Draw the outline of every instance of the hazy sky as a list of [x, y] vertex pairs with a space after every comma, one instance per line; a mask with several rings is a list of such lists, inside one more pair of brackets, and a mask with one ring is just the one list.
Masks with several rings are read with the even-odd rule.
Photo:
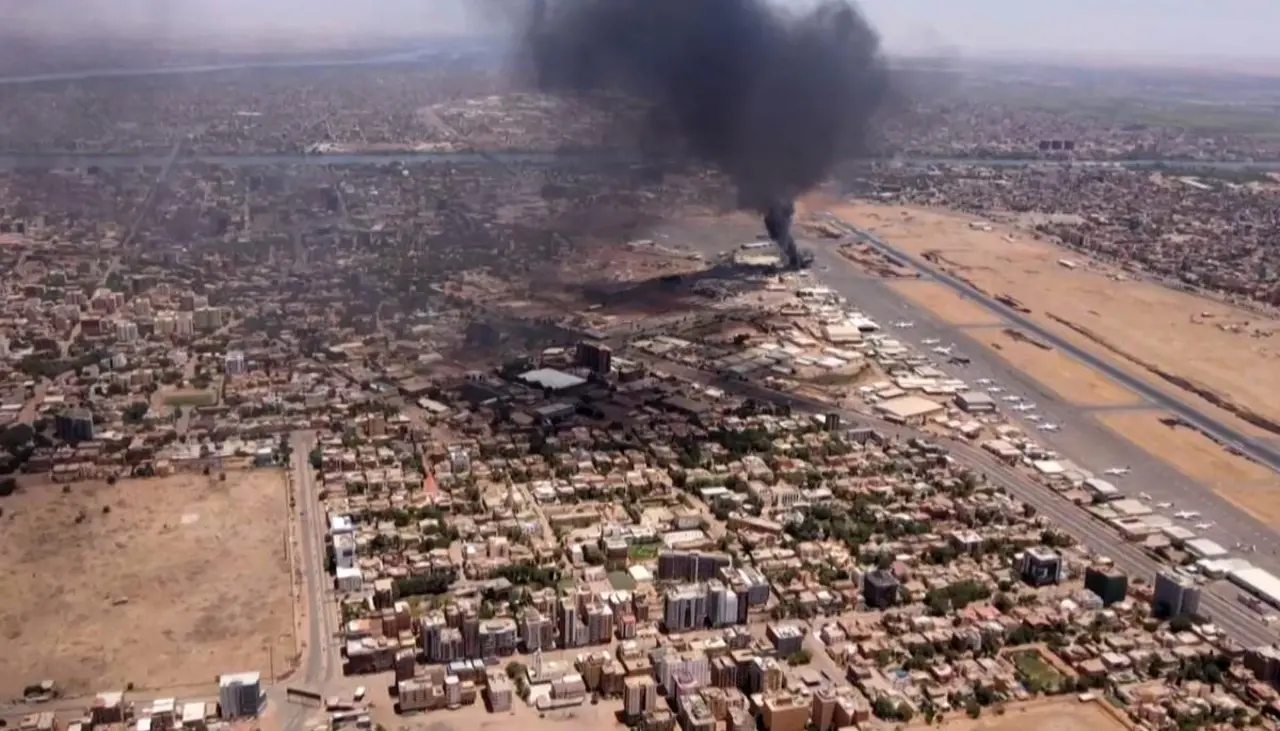
[[[1019, 52], [1155, 56], [1280, 57], [1276, 34], [1280, 29], [1280, 0], [857, 0], [881, 32], [890, 51]], [[0, 0], [0, 21], [6, 30], [32, 35], [144, 37], [178, 39], [254, 39], [294, 40], [325, 37], [337, 39], [389, 38], [475, 30], [495, 5], [529, 0]], [[816, 0], [768, 0], [775, 3], [802, 5]]]
[[1280, 0], [859, 0], [863, 10], [881, 32], [889, 49], [928, 50], [950, 48], [966, 51], [1000, 51], [1168, 56], [1276, 57], [1280, 55], [1276, 32], [1280, 30]]

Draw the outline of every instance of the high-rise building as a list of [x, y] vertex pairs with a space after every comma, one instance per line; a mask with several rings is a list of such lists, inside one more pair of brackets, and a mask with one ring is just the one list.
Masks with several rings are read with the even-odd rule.
[[116, 321], [114, 328], [116, 341], [126, 343], [136, 341], [139, 337], [138, 325], [135, 322], [127, 320]]
[[224, 357], [224, 371], [226, 375], [233, 376], [244, 375], [247, 371], [247, 363], [243, 351], [235, 350], [227, 352]]
[[578, 364], [587, 368], [593, 373], [606, 376], [611, 370], [612, 364], [612, 350], [607, 346], [602, 344], [582, 341], [577, 344], [576, 357]]
[[691, 582], [704, 581], [714, 578], [723, 568], [732, 567], [732, 558], [726, 554], [718, 553], [707, 553], [696, 551], [662, 551], [658, 558], [658, 577], [659, 581], [682, 581]]
[[739, 623], [738, 595], [734, 590], [718, 580], [711, 580], [707, 586], [709, 619], [712, 627], [722, 627]]
[[1198, 614], [1201, 592], [1200, 588], [1193, 580], [1165, 569], [1157, 574], [1152, 602], [1153, 614], [1158, 617], [1170, 619], [1185, 616], [1194, 616]]
[[899, 582], [890, 572], [882, 570], [878, 570], [868, 573], [863, 580], [863, 596], [866, 606], [882, 609], [892, 606], [897, 603], [899, 591]]
[[1262, 646], [1250, 650], [1245, 654], [1244, 661], [1245, 668], [1251, 671], [1258, 680], [1265, 682], [1275, 687], [1280, 687], [1280, 649], [1274, 646]]
[[686, 584], [668, 589], [664, 597], [664, 625], [670, 633], [684, 632], [703, 628], [708, 617], [707, 604], [707, 590], [703, 584]]
[[795, 625], [770, 623], [767, 627], [766, 634], [772, 643], [779, 657], [789, 657], [802, 649], [804, 637], [804, 630]]
[[1030, 586], [1044, 586], [1058, 583], [1062, 580], [1064, 572], [1064, 563], [1060, 554], [1053, 549], [1045, 546], [1032, 546], [1017, 555], [1015, 559], [1016, 567], [1022, 580]]
[[638, 719], [643, 713], [657, 709], [657, 685], [652, 677], [644, 676], [632, 676], [624, 679], [624, 713], [628, 719]]
[[515, 652], [517, 643], [517, 629], [516, 622], [509, 618], [496, 618], [479, 622], [478, 630], [478, 657], [488, 660], [492, 658], [511, 655]]
[[55, 435], [61, 440], [73, 443], [84, 441], [93, 441], [95, 434], [94, 424], [92, 414], [84, 409], [72, 409], [58, 414], [54, 419]]
[[587, 644], [606, 644], [612, 641], [614, 620], [613, 613], [609, 607], [603, 603], [593, 602], [586, 607], [587, 625]]
[[1126, 574], [1113, 567], [1090, 567], [1085, 574], [1085, 588], [1101, 598], [1104, 607], [1124, 600], [1126, 596], [1128, 583]]
[[583, 646], [587, 641], [586, 629], [580, 619], [576, 599], [569, 597], [561, 599], [559, 618], [559, 644], [561, 648], [573, 648]]
[[260, 674], [255, 671], [246, 673], [228, 674], [219, 676], [219, 714], [221, 719], [233, 719], [257, 716], [261, 710], [264, 698], [262, 691]]
[[527, 652], [534, 652], [540, 650], [549, 650], [554, 648], [555, 626], [549, 619], [537, 610], [527, 609], [522, 616], [521, 625], [521, 640]]

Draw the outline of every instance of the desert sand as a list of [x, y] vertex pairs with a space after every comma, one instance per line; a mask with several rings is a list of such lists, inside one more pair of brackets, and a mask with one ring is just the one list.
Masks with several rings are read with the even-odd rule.
[[947, 323], [958, 325], [994, 325], [1002, 322], [999, 317], [978, 303], [964, 298], [939, 282], [924, 280], [903, 280], [888, 285], [908, 300], [928, 310]]
[[[1243, 426], [1246, 422], [1228, 411], [1249, 412], [1280, 423], [1280, 390], [1273, 386], [1280, 377], [1280, 335], [1280, 322], [1206, 298], [1148, 282], [1136, 281], [1124, 273], [1047, 242], [1034, 240], [1031, 232], [965, 214], [937, 209], [864, 203], [829, 206], [830, 211], [845, 220], [878, 233], [905, 252], [963, 278], [991, 296], [1009, 295], [1031, 310], [1030, 318], [1134, 373], [1156, 386], [1253, 435], [1268, 434], [1261, 426]], [[1157, 369], [1218, 397], [1228, 409], [1214, 407], [1207, 399], [1152, 372]], [[1060, 264], [1063, 259], [1077, 265], [1073, 269]], [[982, 221], [992, 230], [969, 225]]]
[[1280, 527], [1280, 477], [1266, 467], [1244, 457], [1233, 455], [1206, 436], [1189, 427], [1168, 425], [1160, 420], [1170, 416], [1157, 409], [1101, 413], [1094, 416], [1104, 425], [1151, 454], [1164, 460], [1189, 477], [1210, 488], [1245, 512], [1273, 527]]
[[0, 631], [6, 651], [0, 654], [0, 697], [13, 697], [28, 683], [53, 678], [68, 695], [113, 688], [174, 688], [215, 682], [217, 674], [242, 671], [283, 672], [296, 655], [285, 531], [288, 517], [282, 472], [266, 469], [207, 476], [192, 474], [104, 483], [30, 485], [3, 501], [4, 527], [0, 534], [0, 563], [8, 567], [0, 612]]
[[1139, 395], [1114, 382], [1098, 372], [1055, 349], [1047, 350], [1029, 342], [1016, 339], [1001, 328], [970, 329], [967, 334], [989, 348], [993, 353], [1016, 369], [1025, 373], [1066, 402], [1076, 405], [1090, 407], [1107, 407], [1138, 405], [1143, 403]]

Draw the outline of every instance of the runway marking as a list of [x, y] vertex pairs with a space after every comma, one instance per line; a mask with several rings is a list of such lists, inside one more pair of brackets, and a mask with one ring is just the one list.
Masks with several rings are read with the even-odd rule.
[[1083, 411], [1089, 413], [1106, 413], [1144, 411], [1150, 411], [1153, 407], [1149, 404], [1140, 403], [1136, 404], [1125, 404], [1102, 406], [1090, 406], [1078, 407]]

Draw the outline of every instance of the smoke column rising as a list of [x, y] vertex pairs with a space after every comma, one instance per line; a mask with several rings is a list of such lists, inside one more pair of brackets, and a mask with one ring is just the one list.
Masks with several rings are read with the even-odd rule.
[[888, 74], [880, 53], [878, 36], [848, 0], [820, 0], [809, 12], [788, 12], [758, 0], [537, 0], [526, 35], [527, 53], [535, 81], [541, 90], [563, 94], [591, 94], [606, 110], [615, 108], [609, 94], [620, 94], [643, 103], [648, 109], [645, 138], [660, 140], [662, 149], [715, 166], [735, 183], [740, 207], [764, 213], [767, 228], [794, 268], [802, 263], [789, 231], [794, 199], [822, 182], [840, 161], [865, 153], [872, 118], [889, 95]]

